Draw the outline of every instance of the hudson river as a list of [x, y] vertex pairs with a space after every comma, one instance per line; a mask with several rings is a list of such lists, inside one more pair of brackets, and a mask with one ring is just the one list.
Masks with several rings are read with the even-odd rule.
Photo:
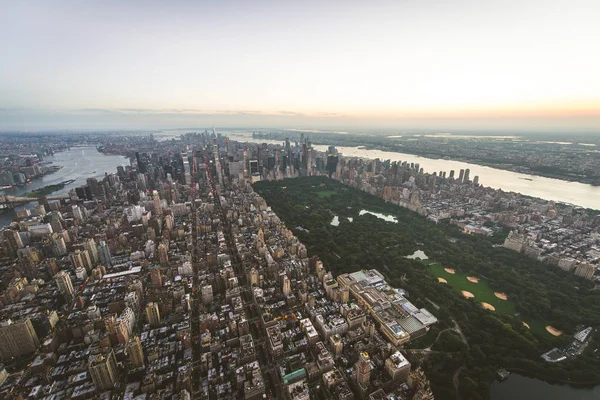
[[[397, 161], [405, 161], [409, 163], [418, 163], [424, 171], [430, 173], [444, 171], [448, 174], [450, 170], [454, 170], [457, 177], [461, 169], [470, 169], [470, 180], [479, 175], [479, 183], [484, 186], [548, 200], [577, 205], [582, 207], [600, 210], [600, 186], [595, 186], [574, 182], [519, 173], [458, 161], [426, 158], [410, 154], [376, 150], [370, 150], [353, 147], [341, 146], [336, 146], [337, 151], [346, 157], [353, 157]], [[282, 144], [282, 141], [259, 139], [254, 139], [248, 134], [235, 132], [226, 134], [233, 140], [259, 143]], [[315, 149], [324, 153], [327, 149], [327, 145], [312, 145]]]

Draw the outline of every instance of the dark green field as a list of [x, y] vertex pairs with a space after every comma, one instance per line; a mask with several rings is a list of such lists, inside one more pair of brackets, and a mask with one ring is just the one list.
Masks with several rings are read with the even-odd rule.
[[319, 198], [323, 199], [324, 198], [328, 198], [335, 194], [335, 191], [327, 190], [320, 190], [322, 191], [317, 191], [316, 194]]
[[[575, 359], [552, 365], [542, 362], [540, 355], [552, 348], [562, 346], [570, 341], [569, 333], [579, 324], [597, 326], [600, 319], [600, 293], [592, 290], [589, 282], [497, 245], [503, 238], [463, 234], [456, 226], [443, 221], [437, 224], [420, 215], [324, 177], [308, 177], [271, 182], [265, 181], [255, 183], [254, 188], [267, 202], [288, 227], [303, 226], [309, 231], [294, 231], [301, 242], [307, 246], [309, 256], [317, 255], [334, 275], [373, 267], [383, 273], [392, 286], [405, 289], [415, 306], [428, 308], [441, 322], [432, 329], [441, 330], [458, 324], [468, 341], [469, 347], [458, 353], [451, 350], [430, 355], [423, 363], [437, 398], [486, 399], [489, 395], [489, 386], [498, 368], [512, 369], [520, 373], [558, 382], [600, 382], [600, 361], [593, 354], [593, 349], [600, 347], [596, 342], [588, 346], [590, 350]], [[430, 266], [431, 262], [407, 259], [417, 250], [423, 250], [435, 264]], [[562, 337], [556, 338], [545, 332], [545, 325], [542, 321], [566, 332]], [[371, 214], [358, 215], [362, 209], [394, 217], [395, 223], [387, 222]], [[458, 395], [453, 381], [454, 372], [461, 367]], [[462, 289], [472, 292], [476, 298], [467, 301], [460, 293]], [[509, 301], [504, 301], [494, 297], [494, 291], [507, 293]], [[479, 304], [483, 301], [494, 306], [496, 311], [484, 310]], [[477, 285], [466, 280], [467, 275], [482, 278]], [[441, 265], [454, 267], [456, 275], [447, 274]], [[332, 214], [339, 216], [339, 226], [330, 225]], [[439, 284], [437, 276], [447, 279], [450, 284]], [[523, 320], [531, 326], [531, 331], [523, 325]]]

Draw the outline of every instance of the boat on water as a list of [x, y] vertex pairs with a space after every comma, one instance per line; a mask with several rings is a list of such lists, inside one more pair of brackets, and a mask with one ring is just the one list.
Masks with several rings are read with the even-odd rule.
[[519, 179], [530, 181], [532, 181], [534, 180], [530, 178], [520, 177]]

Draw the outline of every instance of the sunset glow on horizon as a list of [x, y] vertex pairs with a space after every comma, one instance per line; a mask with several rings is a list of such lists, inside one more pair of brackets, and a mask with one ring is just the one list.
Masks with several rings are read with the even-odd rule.
[[[118, 2], [54, 4], [47, 2], [10, 3], [0, 17], [0, 49], [3, 55], [0, 74], [0, 129], [59, 127], [62, 121], [84, 121], [81, 110], [105, 110], [107, 115], [120, 115], [120, 110], [159, 115], [230, 114], [304, 117], [307, 125], [316, 125], [324, 119], [372, 120], [435, 119], [535, 118], [550, 127], [553, 119], [566, 117], [575, 128], [594, 130], [600, 120], [600, 53], [596, 51], [600, 28], [597, 20], [600, 4], [593, 1], [470, 1], [408, 0], [364, 2], [318, 1], [288, 2], [264, 1], [182, 2]], [[165, 125], [190, 123], [173, 118]], [[118, 123], [106, 116], [107, 125]]]

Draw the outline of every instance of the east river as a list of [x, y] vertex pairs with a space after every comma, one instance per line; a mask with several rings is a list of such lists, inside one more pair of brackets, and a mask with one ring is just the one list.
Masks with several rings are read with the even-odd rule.
[[[3, 191], [4, 194], [11, 196], [21, 196], [26, 193], [46, 186], [60, 183], [69, 180], [75, 180], [70, 184], [66, 185], [63, 189], [59, 189], [54, 193], [67, 193], [72, 189], [86, 184], [87, 178], [94, 177], [101, 181], [106, 173], [116, 173], [117, 166], [130, 164], [126, 157], [113, 155], [105, 155], [97, 151], [95, 147], [90, 146], [88, 147], [73, 147], [66, 151], [58, 152], [53, 156], [49, 156], [45, 157], [44, 161], [51, 162], [50, 166], [63, 166], [60, 170], [33, 181], [27, 185], [18, 187]], [[6, 211], [0, 215], [0, 226], [4, 226], [10, 224], [15, 216], [14, 212], [10, 211]], [[37, 204], [37, 200], [24, 206], [17, 207], [17, 209], [25, 207], [30, 208]]]
[[[515, 192], [538, 198], [577, 205], [582, 207], [600, 210], [600, 186], [594, 186], [586, 184], [513, 172], [464, 162], [439, 159], [433, 159], [409, 154], [377, 150], [369, 150], [360, 148], [343, 146], [336, 146], [337, 151], [346, 157], [357, 157], [369, 159], [379, 158], [380, 160], [403, 161], [410, 163], [418, 163], [424, 171], [430, 173], [444, 171], [449, 174], [450, 170], [454, 170], [457, 177], [461, 169], [470, 169], [470, 180], [479, 175], [479, 182], [484, 186], [511, 192]], [[252, 139], [251, 134], [235, 133], [229, 133], [231, 140], [282, 145], [282, 141], [259, 139]], [[327, 150], [327, 145], [312, 145], [315, 149], [323, 152]]]

